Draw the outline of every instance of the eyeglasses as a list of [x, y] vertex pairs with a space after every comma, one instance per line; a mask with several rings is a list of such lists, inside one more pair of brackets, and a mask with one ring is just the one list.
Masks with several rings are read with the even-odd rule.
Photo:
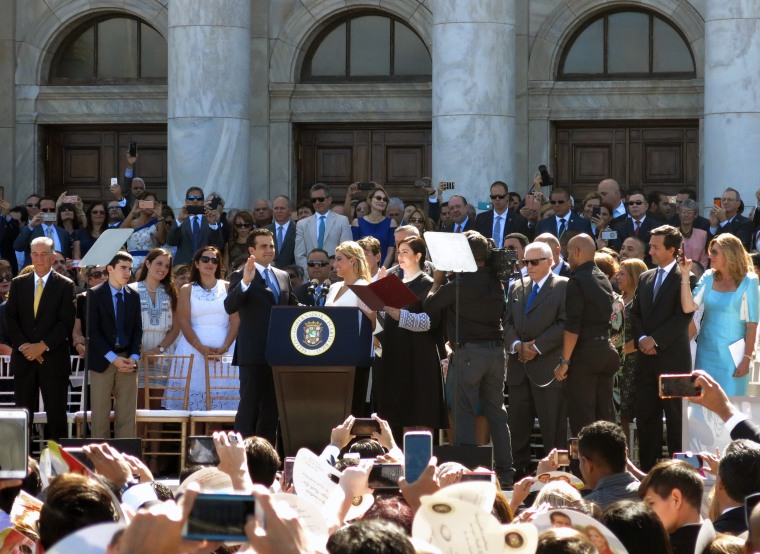
[[100, 210], [94, 210], [90, 212], [92, 216], [93, 215], [105, 215], [106, 213], [106, 211]]
[[529, 265], [533, 266], [537, 266], [541, 261], [547, 260], [550, 258], [545, 258], [529, 259], [524, 259], [522, 262], [525, 267]]
[[108, 209], [110, 211], [117, 211], [121, 210], [121, 207], [117, 206], [109, 206]]
[[388, 199], [384, 197], [375, 197], [372, 199], [377, 200], [383, 202], [388, 202]]
[[424, 219], [420, 218], [410, 218], [409, 221], [411, 223], [424, 223]]
[[629, 201], [626, 203], [630, 206], [636, 205], [640, 205], [644, 204], [644, 201]]
[[201, 196], [194, 196], [188, 195], [187, 197], [186, 195], [186, 200], [193, 201], [203, 201], [205, 197]]
[[0, 282], [11, 282], [13, 278], [11, 275], [3, 275], [5, 276], [0, 276]]
[[42, 207], [41, 212], [46, 213], [55, 213], [56, 209], [54, 208], [43, 208]]
[[236, 229], [247, 229], [252, 227], [252, 224], [248, 223], [235, 223], [234, 225]]
[[108, 276], [108, 272], [105, 270], [101, 271], [93, 271], [89, 273], [89, 277], [97, 279]]
[[201, 256], [198, 260], [202, 263], [211, 263], [214, 265], [219, 265], [220, 261], [221, 260], [217, 257]]
[[502, 200], [506, 198], [508, 196], [506, 195], [501, 195], [491, 194], [490, 197], [491, 200]]
[[550, 204], [553, 205], [562, 205], [566, 203], [566, 200], [550, 200]]
[[325, 260], [321, 260], [317, 261], [308, 261], [307, 264], [308, 267], [322, 267], [327, 266], [329, 262]]
[[37, 203], [28, 203], [27, 202], [26, 207], [31, 208], [38, 208], [40, 207], [40, 203], [39, 202]]
[[326, 197], [314, 197], [310, 199], [313, 204], [317, 203], [321, 203], [325, 201], [326, 199]]
[[74, 211], [73, 208], [69, 207], [61, 207], [61, 210], [62, 212], [65, 211], [73, 212]]

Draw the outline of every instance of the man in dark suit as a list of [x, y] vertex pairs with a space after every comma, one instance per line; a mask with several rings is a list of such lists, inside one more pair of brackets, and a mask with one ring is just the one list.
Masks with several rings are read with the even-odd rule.
[[34, 271], [16, 278], [12, 281], [6, 308], [7, 326], [13, 349], [10, 366], [14, 376], [14, 394], [16, 406], [26, 408], [31, 414], [35, 411], [40, 390], [48, 418], [45, 433], [47, 439], [56, 440], [68, 436], [66, 417], [67, 394], [71, 369], [69, 351], [75, 316], [75, 290], [73, 281], [52, 271], [54, 255], [53, 241], [46, 237], [38, 237], [32, 241], [30, 249]]
[[185, 205], [177, 212], [176, 225], [171, 225], [168, 231], [167, 244], [178, 247], [174, 260], [174, 264], [190, 263], [198, 249], [203, 246], [214, 246], [223, 251], [224, 243], [219, 221], [219, 212], [203, 205], [205, 197], [202, 189], [198, 187], [190, 187], [186, 192]]
[[717, 513], [721, 514], [714, 522], [714, 527], [717, 532], [738, 535], [747, 531], [747, 524], [744, 514], [744, 501], [746, 497], [756, 493], [760, 493], [760, 444], [746, 439], [740, 439], [732, 442], [727, 446], [720, 460], [714, 490], [714, 501], [717, 506]]
[[[56, 210], [56, 203], [55, 199], [49, 197], [45, 197], [40, 200], [40, 212], [30, 219], [29, 224], [22, 229], [14, 242], [14, 249], [19, 252], [25, 252], [25, 259], [24, 266], [31, 265], [32, 261], [30, 255], [30, 245], [33, 240], [39, 237], [46, 237], [51, 239], [54, 243], [55, 250], [63, 253], [65, 257], [71, 258], [71, 235], [63, 228], [55, 224]], [[53, 221], [44, 221], [46, 217], [51, 218]]]
[[[307, 263], [308, 279], [299, 287], [295, 289], [294, 293], [299, 303], [308, 306], [312, 306], [316, 305], [319, 298], [326, 298], [328, 286], [322, 287], [323, 283], [330, 277], [330, 262], [329, 257], [326, 251], [321, 249], [313, 249], [307, 257]], [[313, 294], [309, 292], [310, 286], [315, 279], [317, 283], [313, 290]]]
[[593, 235], [590, 221], [571, 211], [571, 206], [569, 193], [565, 190], [560, 188], [555, 188], [552, 192], [550, 198], [550, 202], [555, 215], [551, 217], [541, 220], [537, 223], [535, 233], [538, 234], [549, 233], [559, 238], [568, 230], [572, 230], [578, 233], [584, 233], [589, 235]]
[[275, 253], [274, 239], [269, 229], [255, 229], [249, 235], [247, 241], [250, 256], [242, 270], [235, 271], [230, 278], [229, 292], [224, 301], [225, 309], [229, 314], [239, 313], [240, 325], [232, 363], [240, 367], [240, 401], [234, 428], [244, 436], [260, 436], [275, 444], [278, 419], [278, 413], [272, 371], [266, 359], [266, 348], [270, 315], [273, 305], [296, 305], [297, 301], [292, 292], [287, 272], [272, 267]]
[[549, 233], [543, 233], [535, 238], [533, 242], [539, 242], [547, 244], [551, 250], [553, 259], [552, 272], [556, 275], [563, 277], [569, 278], [572, 274], [570, 266], [561, 256], [561, 246], [557, 237]]
[[655, 268], [641, 274], [630, 312], [633, 340], [639, 352], [636, 371], [636, 391], [635, 413], [639, 435], [641, 469], [646, 471], [650, 470], [661, 456], [662, 416], [664, 410], [667, 423], [667, 444], [670, 454], [681, 451], [682, 412], [680, 399], [663, 399], [659, 398], [658, 379], [662, 373], [689, 373], [691, 369], [691, 356], [688, 333], [691, 315], [682, 309], [680, 290], [682, 286], [689, 286], [689, 276], [682, 274], [676, 262], [676, 255], [682, 241], [681, 233], [672, 226], [664, 225], [652, 230], [649, 253]]
[[729, 187], [724, 191], [721, 201], [721, 206], [713, 206], [709, 214], [710, 228], [707, 240], [708, 244], [715, 236], [725, 233], [730, 233], [736, 236], [742, 243], [747, 251], [752, 250], [753, 227], [753, 222], [746, 217], [738, 213], [741, 202], [740, 193], [735, 189]]
[[136, 290], [126, 286], [131, 276], [132, 256], [125, 252], [118, 252], [107, 266], [108, 280], [94, 287], [89, 293], [88, 309], [90, 320], [90, 352], [92, 423], [92, 437], [110, 438], [109, 414], [111, 409], [111, 398], [113, 394], [115, 418], [114, 423], [115, 438], [135, 437], [135, 415], [137, 396], [137, 368], [141, 350], [142, 332], [141, 307], [139, 295]]
[[474, 229], [487, 238], [493, 238], [497, 248], [502, 248], [505, 235], [516, 232], [526, 235], [530, 234], [527, 220], [518, 213], [517, 209], [508, 209], [509, 193], [506, 183], [497, 180], [490, 186], [490, 197], [493, 209], [477, 214]]
[[613, 226], [624, 221], [628, 216], [623, 196], [620, 185], [613, 179], [608, 178], [601, 181], [598, 185], [597, 192], [601, 197], [602, 201], [602, 205], [607, 206], [611, 215], [611, 219], [610, 224]]
[[275, 241], [275, 266], [279, 269], [283, 269], [289, 265], [296, 264], [295, 253], [296, 225], [291, 219], [291, 215], [292, 209], [290, 200], [287, 196], [279, 195], [272, 202], [272, 207], [274, 222], [266, 227], [273, 233]]
[[526, 473], [530, 464], [530, 439], [535, 416], [539, 419], [545, 452], [540, 457], [553, 448], [566, 448], [567, 413], [562, 384], [552, 378], [557, 358], [561, 353], [565, 318], [565, 296], [567, 279], [555, 275], [551, 270], [553, 263], [551, 248], [543, 242], [534, 242], [525, 249], [524, 258], [527, 263], [528, 278], [515, 280], [509, 289], [504, 328], [504, 344], [509, 355], [508, 359], [507, 384], [509, 391], [508, 419], [512, 437], [513, 460], [517, 475]]
[[610, 241], [610, 247], [619, 251], [623, 241], [629, 237], [635, 237], [642, 241], [648, 246], [651, 231], [665, 223], [648, 215], [647, 216], [648, 204], [643, 192], [637, 191], [629, 195], [627, 203], [629, 211], [629, 217], [623, 221], [612, 225], [613, 229], [618, 233], [617, 239]]
[[467, 200], [462, 195], [452, 195], [448, 202], [449, 211], [451, 222], [442, 229], [443, 232], [455, 232], [460, 233], [469, 230], [475, 230], [475, 223], [474, 219], [468, 216], [467, 205]]

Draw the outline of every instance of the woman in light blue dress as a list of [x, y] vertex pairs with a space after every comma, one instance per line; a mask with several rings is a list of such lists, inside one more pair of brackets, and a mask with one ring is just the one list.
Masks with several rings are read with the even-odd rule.
[[[747, 395], [750, 365], [754, 348], [760, 305], [759, 283], [749, 256], [738, 239], [733, 234], [725, 233], [714, 238], [708, 247], [711, 269], [704, 274], [692, 293], [686, 277], [682, 277], [681, 296], [683, 310], [688, 313], [694, 312], [699, 306], [704, 305], [704, 313], [697, 345], [695, 369], [703, 369], [713, 376], [729, 396]], [[682, 275], [688, 275], [693, 261], [686, 258], [681, 266]]]

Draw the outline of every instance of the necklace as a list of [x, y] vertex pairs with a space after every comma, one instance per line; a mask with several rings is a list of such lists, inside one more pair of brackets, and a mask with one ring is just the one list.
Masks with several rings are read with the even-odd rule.
[[143, 285], [149, 293], [154, 294], [155, 294], [158, 288], [157, 286], [156, 289], [150, 289], [145, 282], [146, 281], [143, 281]]

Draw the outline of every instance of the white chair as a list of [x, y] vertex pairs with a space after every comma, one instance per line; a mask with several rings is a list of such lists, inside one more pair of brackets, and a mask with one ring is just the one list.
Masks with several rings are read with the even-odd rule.
[[[70, 358], [72, 372], [69, 378], [69, 385], [67, 395], [67, 418], [68, 437], [81, 436], [79, 433], [81, 426], [77, 420], [78, 415], [82, 414], [83, 404], [83, 384], [84, 360], [81, 356], [73, 355]], [[44, 434], [42, 428], [48, 421], [48, 416], [44, 409], [44, 405], [41, 393], [39, 399], [39, 411], [34, 412], [33, 421], [35, 431], [33, 440], [35, 444], [35, 452], [38, 445], [40, 453], [44, 446]]]
[[10, 370], [10, 356], [0, 356], [0, 407], [15, 407], [13, 376]]
[[213, 406], [221, 402], [227, 403], [234, 402], [236, 407], [240, 400], [239, 377], [239, 367], [232, 365], [232, 356], [212, 355], [205, 358], [206, 371], [206, 410], [193, 410], [190, 415], [190, 436], [198, 435], [196, 426], [211, 424], [221, 424], [234, 425], [237, 409], [231, 410], [214, 409]]

